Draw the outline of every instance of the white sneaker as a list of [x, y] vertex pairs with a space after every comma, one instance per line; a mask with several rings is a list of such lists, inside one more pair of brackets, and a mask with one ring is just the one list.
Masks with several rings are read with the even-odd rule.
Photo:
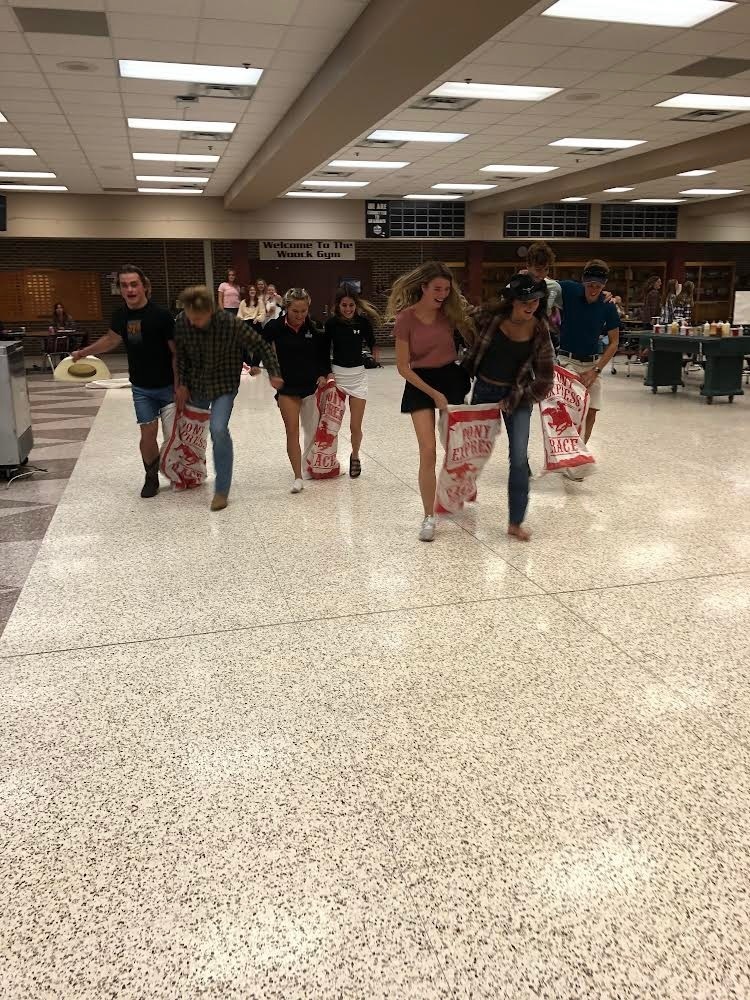
[[291, 494], [299, 494], [304, 488], [304, 483], [302, 479], [295, 479], [293, 485], [291, 489]]
[[419, 540], [427, 542], [434, 540], [436, 525], [436, 519], [434, 515], [432, 516], [426, 516], [423, 520], [419, 534]]
[[583, 482], [584, 477], [577, 473], [571, 468], [567, 468], [563, 470], [563, 474], [568, 480], [576, 482]]

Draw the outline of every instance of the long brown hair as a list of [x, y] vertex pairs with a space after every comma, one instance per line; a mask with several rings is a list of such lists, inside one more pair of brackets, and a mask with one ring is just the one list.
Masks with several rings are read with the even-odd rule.
[[350, 298], [354, 301], [357, 312], [363, 314], [375, 325], [382, 325], [383, 320], [375, 306], [367, 300], [363, 298], [353, 289], [351, 285], [345, 284], [339, 287], [336, 292], [334, 302], [334, 314], [341, 318], [340, 305], [344, 298]]
[[695, 284], [690, 280], [686, 280], [683, 285], [681, 290], [676, 300], [681, 304], [688, 302], [692, 305], [694, 303], [695, 293]]
[[458, 329], [467, 341], [474, 338], [475, 326], [470, 314], [470, 305], [462, 294], [452, 272], [443, 262], [429, 260], [407, 274], [401, 276], [393, 283], [386, 310], [386, 321], [393, 321], [397, 314], [419, 302], [423, 294], [423, 286], [437, 278], [444, 279], [450, 282], [450, 292], [442, 307], [443, 312], [453, 329]]

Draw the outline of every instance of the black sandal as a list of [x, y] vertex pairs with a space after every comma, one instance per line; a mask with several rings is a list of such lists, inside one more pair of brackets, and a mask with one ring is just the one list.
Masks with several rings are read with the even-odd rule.
[[350, 478], [358, 478], [361, 474], [361, 461], [357, 459], [350, 455], [349, 472]]

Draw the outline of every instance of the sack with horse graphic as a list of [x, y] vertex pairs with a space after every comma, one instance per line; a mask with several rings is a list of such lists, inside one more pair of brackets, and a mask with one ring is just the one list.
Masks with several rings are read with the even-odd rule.
[[203, 484], [207, 479], [206, 458], [206, 451], [210, 417], [210, 411], [187, 404], [175, 419], [171, 434], [162, 451], [160, 467], [163, 474], [171, 481], [173, 489], [182, 490], [194, 488]]
[[545, 472], [560, 472], [566, 469], [575, 469], [581, 476], [593, 471], [595, 460], [589, 451], [584, 440], [584, 430], [589, 404], [589, 393], [586, 387], [575, 374], [559, 366], [555, 366], [553, 386], [547, 397], [541, 401], [540, 406], [545, 456]]
[[473, 502], [477, 495], [477, 480], [482, 469], [492, 453], [495, 440], [501, 428], [499, 404], [490, 404], [449, 406], [440, 419], [440, 433], [445, 452], [444, 461], [437, 481], [435, 513], [454, 513], [461, 510], [465, 502]]
[[346, 396], [331, 379], [318, 389], [316, 395], [318, 421], [313, 440], [305, 453], [303, 465], [307, 477], [314, 479], [334, 478], [340, 476], [340, 464], [337, 457], [337, 449], [338, 435], [344, 415]]

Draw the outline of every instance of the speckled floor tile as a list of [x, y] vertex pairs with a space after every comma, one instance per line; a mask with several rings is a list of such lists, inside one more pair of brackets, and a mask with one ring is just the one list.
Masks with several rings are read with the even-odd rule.
[[582, 621], [589, 622], [661, 679], [684, 699], [702, 710], [718, 724], [750, 744], [750, 572], [675, 583], [657, 584], [562, 595], [560, 599]]

